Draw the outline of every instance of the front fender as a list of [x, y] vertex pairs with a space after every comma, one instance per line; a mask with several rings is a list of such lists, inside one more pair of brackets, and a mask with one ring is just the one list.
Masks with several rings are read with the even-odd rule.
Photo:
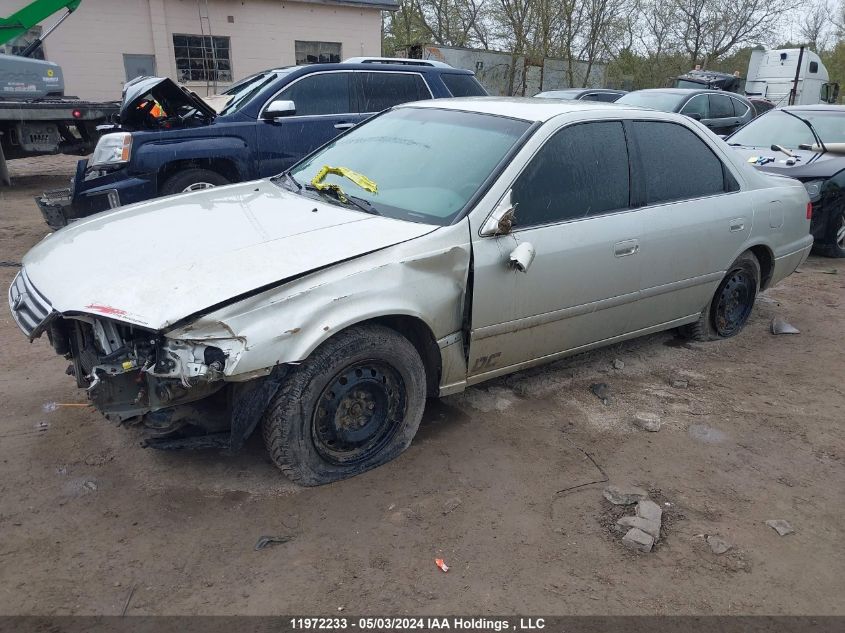
[[251, 151], [245, 139], [238, 136], [216, 136], [212, 137], [173, 139], [164, 138], [145, 142], [133, 151], [132, 170], [139, 173], [155, 173], [167, 164], [177, 161], [229, 160], [234, 164], [242, 179], [248, 179], [254, 176], [254, 162]]
[[201, 340], [237, 337], [245, 342], [244, 350], [234, 364], [227, 363], [226, 378], [230, 380], [245, 380], [269, 371], [276, 364], [302, 362], [321, 344], [338, 332], [353, 325], [381, 317], [402, 315], [419, 319], [427, 325], [437, 340], [461, 329], [465, 306], [471, 246], [466, 221], [457, 225], [438, 229], [421, 237], [311, 273], [289, 283], [205, 315], [167, 334], [171, 338]]

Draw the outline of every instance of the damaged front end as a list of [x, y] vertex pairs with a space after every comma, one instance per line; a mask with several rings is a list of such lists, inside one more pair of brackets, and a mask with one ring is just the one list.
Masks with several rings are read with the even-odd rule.
[[[265, 378], [240, 383], [225, 381], [226, 371], [236, 363], [243, 349], [243, 342], [238, 339], [195, 341], [170, 338], [162, 333], [125, 322], [92, 314], [61, 314], [53, 310], [48, 301], [35, 289], [22, 269], [9, 289], [9, 304], [15, 320], [31, 341], [45, 333], [56, 353], [71, 361], [67, 371], [86, 392], [91, 403], [111, 421], [144, 427], [145, 445], [167, 449], [205, 447], [239, 448], [254, 428], [269, 399], [274, 395], [283, 372], [278, 369]], [[101, 311], [104, 307], [91, 305], [92, 311]]]

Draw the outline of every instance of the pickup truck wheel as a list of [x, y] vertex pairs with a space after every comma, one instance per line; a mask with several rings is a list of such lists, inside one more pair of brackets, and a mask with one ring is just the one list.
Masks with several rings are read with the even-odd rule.
[[190, 168], [176, 173], [168, 178], [161, 187], [160, 192], [161, 195], [169, 195], [194, 191], [229, 184], [229, 180], [218, 173], [207, 169], [195, 168]]
[[708, 341], [729, 338], [739, 333], [743, 328], [750, 316], [760, 285], [761, 270], [758, 260], [751, 252], [745, 252], [730, 266], [727, 273], [719, 285], [713, 297], [696, 322], [679, 328], [680, 334], [686, 338], [702, 341]]
[[380, 326], [362, 326], [348, 329], [328, 340], [292, 371], [266, 411], [262, 425], [264, 440], [272, 460], [291, 480], [306, 486], [320, 485], [353, 476], [388, 462], [408, 448], [418, 428], [424, 408], [426, 393], [425, 369], [417, 351], [408, 340], [391, 329]]

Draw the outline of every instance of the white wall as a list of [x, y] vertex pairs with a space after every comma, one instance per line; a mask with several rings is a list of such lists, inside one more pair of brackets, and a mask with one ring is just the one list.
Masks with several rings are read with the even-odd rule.
[[[66, 93], [94, 100], [119, 99], [125, 78], [122, 54], [155, 54], [157, 74], [176, 78], [172, 33], [201, 34], [197, 0], [83, 0], [79, 9], [45, 40], [46, 58], [62, 65], [66, 83]], [[342, 43], [342, 57], [381, 54], [381, 19], [379, 10], [319, 3], [283, 2], [276, 0], [208, 0], [212, 34], [231, 37], [231, 59], [233, 76], [236, 80], [263, 69], [295, 63], [295, 39], [337, 42]], [[7, 16], [26, 4], [28, 0], [0, 0], [0, 15]], [[53, 24], [59, 16], [55, 15], [41, 23], [45, 28]], [[204, 95], [205, 82], [190, 86]], [[228, 23], [227, 16], [234, 16], [234, 23]]]

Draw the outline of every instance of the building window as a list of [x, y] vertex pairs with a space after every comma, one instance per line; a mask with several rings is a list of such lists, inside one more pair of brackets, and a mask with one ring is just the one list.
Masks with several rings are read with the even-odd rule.
[[341, 60], [341, 43], [312, 41], [295, 41], [295, 56], [297, 65], [317, 63], [339, 63]]
[[[41, 36], [42, 30], [41, 26], [36, 26], [29, 29], [26, 33], [15, 38], [4, 45], [0, 45], [0, 53], [15, 55], [19, 55], [29, 44]], [[30, 58], [44, 60], [45, 58], [43, 43], [35, 52], [30, 55]]]
[[173, 34], [173, 40], [178, 82], [212, 81], [227, 82], [232, 82], [232, 76], [230, 50], [230, 38], [225, 36], [212, 36]]

